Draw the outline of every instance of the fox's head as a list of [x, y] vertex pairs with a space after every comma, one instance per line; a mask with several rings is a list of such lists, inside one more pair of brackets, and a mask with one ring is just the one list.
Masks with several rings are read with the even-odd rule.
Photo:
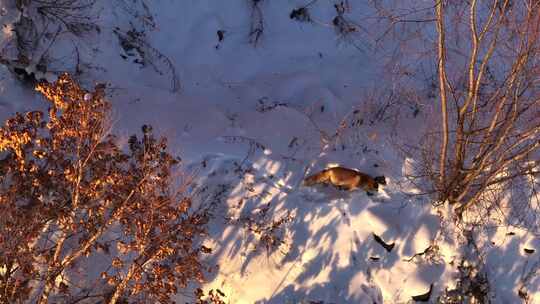
[[375, 177], [369, 181], [368, 182], [368, 187], [375, 191], [378, 191], [379, 189], [379, 184], [382, 185], [386, 185], [386, 180], [384, 176], [378, 176], [376, 177]]
[[386, 185], [386, 180], [385, 176], [376, 176], [378, 177], [374, 177], [374, 179], [377, 184]]

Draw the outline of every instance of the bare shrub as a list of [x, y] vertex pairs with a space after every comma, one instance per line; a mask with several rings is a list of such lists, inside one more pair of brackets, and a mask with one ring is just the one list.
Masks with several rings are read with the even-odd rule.
[[260, 4], [265, 0], [248, 0], [251, 11], [250, 18], [250, 26], [249, 39], [249, 43], [256, 47], [258, 44], [264, 32], [264, 17], [262, 9]]
[[[96, 0], [28, 0], [17, 1], [18, 19], [13, 25], [15, 35], [0, 52], [0, 63], [6, 65], [21, 79], [33, 86], [39, 81], [47, 78], [42, 75], [48, 72], [57, 75], [62, 72], [69, 71], [76, 76], [84, 72], [85, 67], [99, 69], [95, 62], [89, 62], [84, 53], [79, 50], [87, 48], [81, 46], [81, 42], [88, 44], [88, 39], [92, 38], [92, 34], [98, 35], [102, 32], [98, 22], [99, 13], [96, 9]], [[116, 0], [111, 2], [111, 7], [120, 7], [136, 22], [130, 22], [131, 28], [126, 30], [116, 27], [112, 30], [117, 36], [126, 55], [120, 55], [125, 59], [135, 56], [132, 61], [144, 67], [150, 67], [160, 75], [167, 75], [171, 80], [170, 88], [172, 92], [180, 91], [180, 83], [178, 74], [171, 59], [150, 44], [146, 38], [146, 29], [155, 30], [156, 25], [146, 1], [142, 0], [132, 1]], [[134, 24], [140, 24], [141, 30], [136, 29]], [[99, 52], [94, 47], [91, 52]], [[70, 51], [69, 57], [64, 55]]]
[[458, 267], [457, 265], [458, 273], [457, 283], [454, 289], [447, 289], [437, 298], [437, 303], [446, 304], [471, 303], [489, 303], [489, 295], [490, 287], [488, 278], [485, 272], [480, 270], [478, 266], [468, 263], [462, 259]]
[[154, 69], [154, 71], [160, 75], [167, 73], [169, 74], [171, 79], [170, 90], [177, 93], [180, 89], [180, 83], [176, 69], [172, 61], [166, 56], [147, 42], [145, 31], [138, 31], [133, 27], [125, 32], [119, 28], [116, 28], [112, 31], [117, 35], [120, 44], [126, 55], [120, 55], [125, 59], [129, 57], [136, 57], [133, 62], [144, 67], [148, 66]]
[[268, 255], [278, 250], [285, 254], [288, 250], [288, 245], [285, 239], [286, 237], [286, 226], [293, 220], [293, 216], [288, 211], [279, 216], [273, 215], [270, 211], [271, 207], [269, 203], [261, 207], [254, 210], [248, 215], [242, 216], [235, 221], [242, 225], [246, 230], [254, 235], [256, 239], [256, 244], [254, 250], [265, 249]]
[[148, 27], [153, 29], [157, 27], [157, 25], [154, 19], [151, 11], [147, 3], [146, 4], [147, 0], [116, 0], [115, 3], [122, 9], [131, 16], [141, 23], [143, 26]]
[[[22, 80], [30, 80], [32, 86], [42, 79], [48, 79], [43, 75], [48, 72], [57, 73], [54, 69], [65, 70], [72, 69], [78, 72], [80, 67], [80, 55], [76, 40], [90, 37], [91, 34], [99, 33], [101, 29], [97, 24], [97, 19], [93, 11], [96, 0], [11, 0], [7, 2], [16, 2], [13, 6], [17, 9], [18, 20], [12, 24], [14, 33], [13, 38], [6, 43], [0, 54], [0, 63], [5, 64]], [[61, 43], [64, 51], [72, 51], [73, 61], [57, 58], [53, 47]]]
[[42, 22], [46, 23], [51, 23], [59, 25], [69, 32], [76, 36], [80, 36], [91, 31], [99, 31], [99, 27], [95, 23], [88, 11], [93, 8], [96, 1], [94, 0], [30, 0], [25, 9], [28, 10], [34, 10], [37, 12], [39, 17], [43, 18]]
[[529, 228], [538, 228], [539, 202], [537, 192], [540, 158], [540, 92], [536, 86], [540, 45], [539, 32], [540, 4], [536, 1], [449, 2], [441, 1], [436, 3], [434, 14], [437, 32], [436, 57], [438, 76], [439, 117], [432, 129], [423, 137], [424, 145], [415, 151], [422, 159], [414, 177], [429, 181], [431, 187], [426, 191], [434, 194], [436, 202], [454, 204], [458, 217], [472, 222], [498, 220], [506, 223], [523, 225]]
[[[355, 22], [346, 15], [351, 12], [351, 6], [348, 0], [345, 1], [341, 1], [334, 4], [334, 7], [336, 15], [332, 20], [332, 24], [339, 39], [340, 39], [351, 45], [359, 51], [363, 51], [370, 50], [371, 46], [366, 38], [367, 31], [359, 22]], [[359, 32], [363, 32], [362, 36]]]
[[[200, 254], [210, 252], [209, 248], [199, 245], [199, 236], [203, 235], [208, 217], [205, 213], [192, 213], [189, 192], [190, 178], [179, 171], [179, 161], [167, 152], [166, 139], [153, 137], [151, 126], [143, 126], [143, 137], [130, 137], [127, 153], [122, 151], [111, 134], [109, 121], [110, 105], [104, 98], [103, 90], [98, 86], [94, 92], [86, 92], [65, 73], [55, 84], [41, 84], [37, 89], [50, 101], [50, 109], [47, 116], [40, 112], [21, 113], [8, 120], [0, 130], [0, 278], [0, 302], [9, 303], [36, 301], [40, 303], [82, 301], [115, 303], [123, 299], [135, 302], [171, 302], [170, 296], [189, 283], [203, 279], [204, 266], [200, 260]], [[94, 273], [97, 277], [90, 277], [87, 273]]]

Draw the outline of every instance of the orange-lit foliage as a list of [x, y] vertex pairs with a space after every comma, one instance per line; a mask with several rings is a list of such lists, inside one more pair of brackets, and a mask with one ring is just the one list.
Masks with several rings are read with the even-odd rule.
[[[40, 303], [88, 300], [95, 302], [115, 303], [127, 299], [131, 302], [171, 302], [170, 296], [192, 281], [203, 280], [203, 266], [200, 261], [200, 254], [210, 250], [198, 244], [198, 237], [204, 233], [208, 215], [190, 212], [191, 200], [186, 194], [189, 182], [179, 182], [181, 176], [177, 169], [179, 161], [166, 152], [166, 140], [153, 138], [151, 126], [143, 126], [142, 138], [131, 136], [127, 152], [118, 147], [114, 136], [108, 133], [110, 106], [104, 98], [103, 88], [99, 86], [91, 93], [84, 90], [67, 75], [62, 75], [55, 84], [41, 84], [37, 88], [51, 104], [47, 118], [41, 111], [18, 114], [7, 121], [0, 132], [0, 303], [17, 303], [32, 300]], [[85, 278], [90, 284], [75, 281], [90, 272], [102, 275], [95, 278]]]

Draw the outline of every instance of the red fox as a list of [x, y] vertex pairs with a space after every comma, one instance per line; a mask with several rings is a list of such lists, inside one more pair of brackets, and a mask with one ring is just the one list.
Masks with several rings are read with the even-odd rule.
[[340, 189], [343, 189], [351, 191], [360, 188], [364, 189], [369, 195], [373, 195], [372, 191], [378, 191], [379, 184], [386, 185], [386, 180], [384, 176], [372, 177], [367, 174], [351, 169], [340, 167], [333, 167], [321, 171], [304, 179], [303, 185], [310, 186], [320, 183], [326, 184], [330, 184]]

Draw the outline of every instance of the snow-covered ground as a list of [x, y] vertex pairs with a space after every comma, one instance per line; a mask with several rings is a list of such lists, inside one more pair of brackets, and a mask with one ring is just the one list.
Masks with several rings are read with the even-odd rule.
[[[431, 110], [427, 105], [408, 106], [396, 103], [390, 111], [396, 115], [379, 117], [377, 113], [387, 102], [370, 93], [391, 91], [393, 83], [383, 71], [386, 55], [383, 49], [375, 49], [373, 37], [378, 29], [363, 30], [342, 37], [331, 23], [337, 12], [333, 1], [316, 1], [310, 8], [312, 23], [291, 19], [291, 11], [310, 1], [258, 1], [164, 0], [144, 3], [140, 1], [99, 1], [92, 12], [101, 30], [84, 38], [67, 38], [48, 51], [59, 69], [75, 70], [74, 48], [79, 52], [80, 79], [89, 86], [98, 82], [107, 83], [114, 109], [115, 131], [125, 140], [143, 124], [150, 124], [169, 139], [172, 151], [182, 157], [185, 167], [197, 173], [198, 197], [202, 204], [216, 204], [207, 242], [214, 250], [208, 261], [219, 266], [217, 271], [209, 274], [206, 289], [218, 288], [224, 292], [228, 303], [413, 303], [412, 296], [426, 294], [432, 285], [431, 303], [445, 290], [456, 286], [462, 256], [473, 255], [455, 233], [443, 207], [434, 208], [427, 197], [412, 195], [418, 191], [403, 178], [411, 163], [399, 150], [400, 144], [417, 142]], [[522, 303], [517, 291], [524, 283], [532, 303], [540, 303], [540, 277], [526, 275], [540, 268], [540, 237], [518, 229], [504, 227], [476, 234], [489, 279], [489, 294], [493, 303]], [[335, 163], [375, 175], [386, 175], [388, 184], [372, 197], [361, 191], [345, 192], [323, 187], [306, 188], [300, 185], [302, 177]], [[6, 66], [0, 64], [0, 121], [16, 112], [45, 107], [37, 94], [16, 79]], [[266, 220], [287, 219], [275, 232], [284, 242], [272, 250], [244, 225], [247, 218]], [[10, 1], [1, 0], [4, 48], [13, 34], [8, 29], [16, 16]], [[353, 20], [365, 20], [370, 10], [354, 0], [345, 16]], [[118, 37], [132, 37], [136, 31], [144, 42], [143, 51], [123, 47]], [[249, 34], [262, 16], [263, 32], [259, 39]], [[375, 235], [394, 247], [389, 252], [376, 240]], [[536, 249], [532, 254], [523, 249]]]

